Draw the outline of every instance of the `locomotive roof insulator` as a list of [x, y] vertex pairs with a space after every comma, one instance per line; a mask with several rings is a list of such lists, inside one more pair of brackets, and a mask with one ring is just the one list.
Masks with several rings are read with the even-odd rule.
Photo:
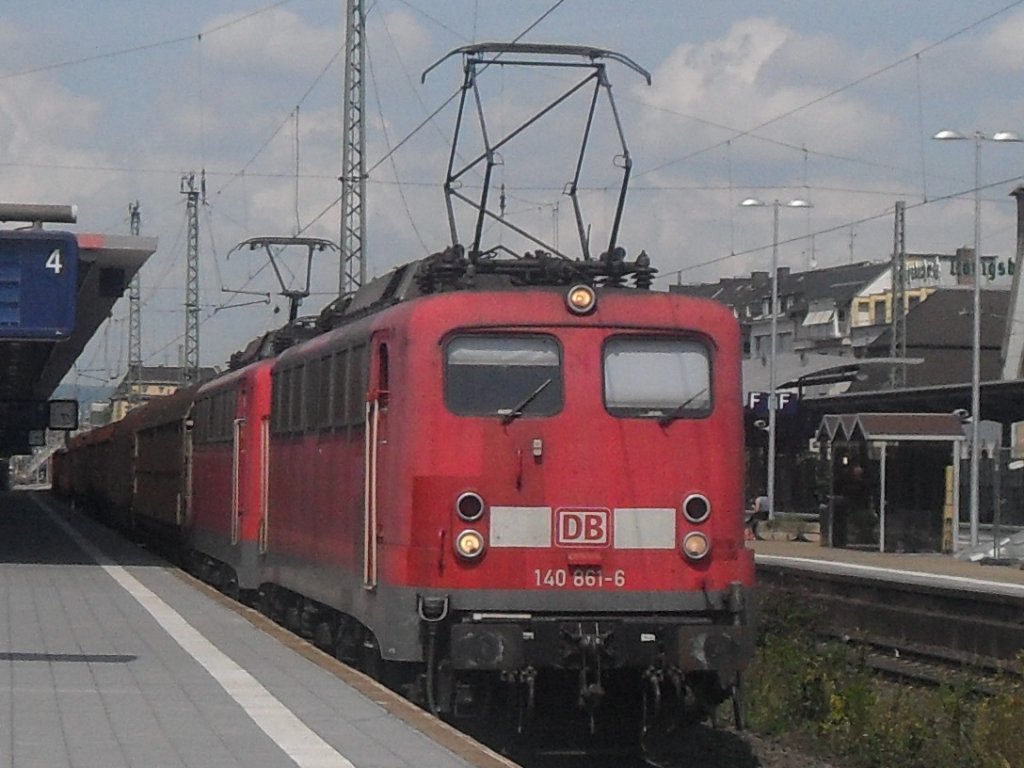
[[591, 313], [596, 309], [597, 303], [597, 298], [596, 293], [593, 288], [588, 285], [582, 284], [577, 284], [570, 288], [566, 295], [566, 305], [570, 312], [577, 315], [586, 315]]

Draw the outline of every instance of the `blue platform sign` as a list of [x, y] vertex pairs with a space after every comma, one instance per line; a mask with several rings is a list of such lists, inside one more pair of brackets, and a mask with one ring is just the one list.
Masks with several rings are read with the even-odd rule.
[[74, 234], [65, 231], [0, 231], [0, 339], [53, 340], [69, 337], [75, 329], [78, 259], [78, 243]]
[[[799, 409], [799, 398], [797, 394], [792, 392], [776, 392], [776, 409], [779, 414], [788, 416], [797, 413]], [[756, 415], [768, 415], [770, 408], [770, 392], [748, 392], [747, 408]]]

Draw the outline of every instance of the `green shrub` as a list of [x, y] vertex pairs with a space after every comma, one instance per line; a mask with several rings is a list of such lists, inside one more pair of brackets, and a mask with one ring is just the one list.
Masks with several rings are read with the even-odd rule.
[[748, 726], [754, 731], [769, 736], [791, 736], [855, 768], [1024, 768], [1024, 686], [1018, 674], [1006, 674], [996, 695], [982, 696], [967, 683], [949, 684], [933, 688], [894, 684], [872, 673], [860, 651], [837, 641], [819, 642], [818, 622], [806, 603], [789, 596], [762, 605], [758, 654], [745, 676]]

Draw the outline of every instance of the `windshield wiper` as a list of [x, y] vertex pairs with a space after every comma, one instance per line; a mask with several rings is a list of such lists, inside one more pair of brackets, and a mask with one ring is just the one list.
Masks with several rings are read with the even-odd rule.
[[552, 383], [553, 378], [549, 377], [544, 381], [534, 390], [524, 398], [514, 407], [503, 415], [501, 421], [502, 425], [506, 425], [510, 423], [515, 419], [523, 415], [523, 410]]
[[659, 425], [664, 427], [681, 416], [694, 400], [707, 392], [708, 388], [704, 387], [679, 405], [675, 407], [668, 413], [661, 416], [658, 420]]

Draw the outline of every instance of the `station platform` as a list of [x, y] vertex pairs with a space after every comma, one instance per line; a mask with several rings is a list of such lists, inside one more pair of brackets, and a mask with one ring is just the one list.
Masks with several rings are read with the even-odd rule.
[[833, 548], [822, 546], [815, 540], [793, 540], [793, 536], [782, 535], [761, 540], [747, 540], [747, 547], [755, 552], [755, 562], [759, 565], [777, 565], [791, 568], [844, 574], [924, 586], [936, 586], [1020, 597], [1024, 597], [1024, 572], [1019, 565], [990, 565], [961, 560], [950, 554], [924, 553], [883, 553], [873, 549]]
[[509, 767], [515, 764], [444, 724], [367, 677], [348, 668], [249, 609], [232, 602], [142, 549], [69, 509], [46, 492], [0, 492], [0, 768], [282, 768], [403, 768]]

